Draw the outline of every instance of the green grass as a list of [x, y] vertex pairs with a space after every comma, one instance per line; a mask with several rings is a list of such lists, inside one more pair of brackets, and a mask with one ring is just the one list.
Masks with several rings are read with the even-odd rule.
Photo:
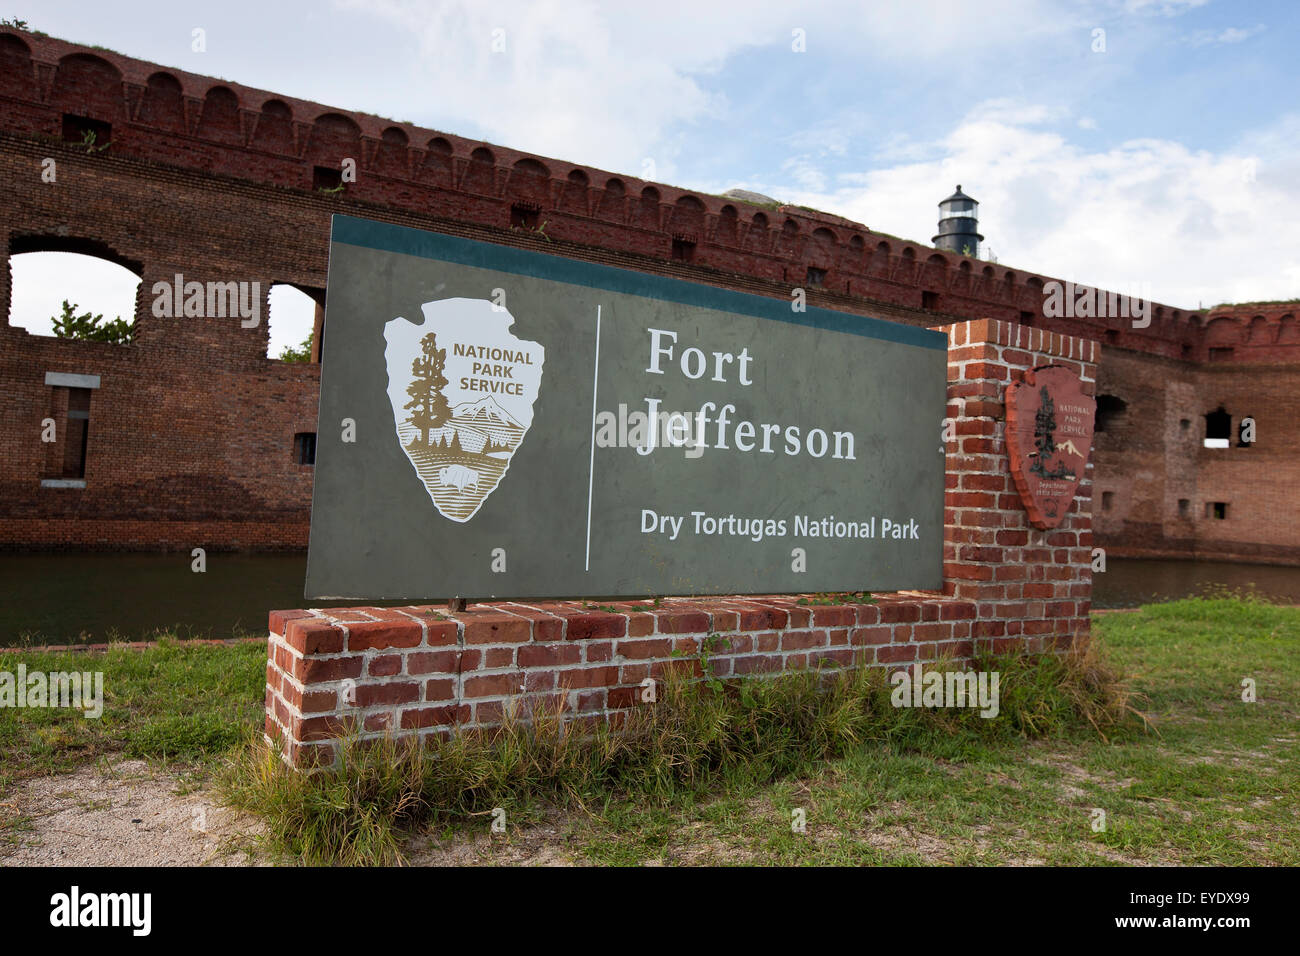
[[166, 639], [146, 651], [115, 648], [101, 654], [38, 652], [0, 648], [0, 671], [15, 672], [20, 661], [29, 671], [103, 671], [103, 716], [88, 720], [81, 711], [55, 708], [0, 708], [0, 796], [21, 779], [35, 775], [65, 772], [109, 754], [166, 761], [211, 762], [246, 738], [248, 726], [260, 725], [264, 691], [265, 646], [256, 642], [232, 646], [190, 644]]
[[[351, 749], [343, 772], [290, 775], [259, 744], [265, 651], [259, 644], [219, 647], [167, 643], [152, 651], [115, 650], [101, 656], [0, 651], [0, 670], [103, 669], [107, 706], [99, 722], [59, 710], [0, 710], [0, 798], [24, 777], [64, 771], [115, 754], [186, 762], [207, 771], [226, 763], [222, 787], [229, 801], [260, 813], [280, 860], [371, 862], [409, 856], [437, 861], [725, 864], [1300, 864], [1300, 826], [1292, 796], [1300, 789], [1300, 610], [1231, 597], [1180, 601], [1094, 619], [1097, 640], [1114, 670], [1127, 675], [1149, 720], [1110, 721], [1125, 704], [1122, 689], [1094, 662], [1024, 664], [1003, 660], [1002, 717], [989, 722], [971, 714], [888, 708], [878, 678], [856, 677], [818, 695], [810, 674], [718, 692], [707, 686], [662, 688], [656, 714], [621, 735], [600, 734], [565, 746], [544, 719], [539, 734], [520, 722], [493, 739], [467, 738], [415, 755], [396, 745]], [[494, 807], [507, 811], [507, 833], [488, 836]], [[1243, 677], [1255, 680], [1257, 702], [1241, 701]], [[1105, 831], [1091, 828], [1095, 809], [1106, 811]], [[796, 809], [806, 818], [804, 833], [790, 829]]]
[[[1229, 599], [1183, 601], [1100, 617], [1093, 624], [1116, 667], [1132, 676], [1155, 727], [1150, 733], [1133, 724], [1105, 739], [1077, 727], [1058, 727], [1046, 739], [1009, 741], [948, 738], [917, 749], [869, 746], [799, 776], [729, 789], [700, 804], [687, 798], [653, 808], [628, 798], [609, 806], [598, 826], [586, 821], [561, 837], [572, 842], [574, 858], [597, 863], [996, 864], [1039, 862], [1058, 864], [1295, 865], [1300, 862], [1300, 826], [1292, 796], [1300, 789], [1300, 609]], [[1243, 703], [1241, 680], [1255, 678], [1258, 702]], [[790, 831], [794, 808], [806, 813], [805, 833]], [[1095, 808], [1106, 811], [1106, 831], [1091, 828]]]

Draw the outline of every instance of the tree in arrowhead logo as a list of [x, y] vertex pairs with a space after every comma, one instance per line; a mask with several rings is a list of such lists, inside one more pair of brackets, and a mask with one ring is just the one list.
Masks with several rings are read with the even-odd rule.
[[388, 390], [398, 441], [440, 514], [461, 524], [470, 520], [499, 485], [532, 424], [534, 403], [540, 388], [545, 352], [539, 343], [519, 339], [509, 332], [515, 320], [507, 310], [485, 299], [453, 298], [424, 303], [422, 325], [399, 317], [386, 323], [384, 332]]
[[1093, 397], [1085, 395], [1078, 375], [1067, 367], [1052, 365], [1027, 371], [1022, 380], [1008, 387], [1005, 396], [1007, 421], [1006, 438], [1013, 477], [1032, 524], [1042, 529], [1055, 528], [1065, 519], [1084, 474], [1093, 436], [1096, 403]]

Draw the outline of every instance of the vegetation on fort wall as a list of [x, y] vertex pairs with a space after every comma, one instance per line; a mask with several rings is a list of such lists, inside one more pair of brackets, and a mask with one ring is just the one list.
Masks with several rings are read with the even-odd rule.
[[278, 357], [280, 361], [295, 363], [306, 363], [311, 361], [312, 345], [315, 331], [309, 333], [298, 347], [288, 346], [284, 347]]
[[78, 306], [65, 299], [62, 303], [62, 314], [52, 317], [54, 335], [59, 338], [111, 343], [120, 345], [128, 344], [133, 340], [136, 329], [136, 323], [127, 321], [119, 317], [105, 322], [103, 314], [93, 314], [89, 311], [80, 314], [76, 312]]

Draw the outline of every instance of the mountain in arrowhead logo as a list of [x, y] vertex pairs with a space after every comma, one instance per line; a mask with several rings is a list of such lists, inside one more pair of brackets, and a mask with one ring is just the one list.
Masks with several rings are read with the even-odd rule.
[[1022, 380], [1011, 384], [1005, 394], [1007, 448], [1012, 476], [1033, 525], [1044, 530], [1057, 527], [1067, 516], [1084, 475], [1093, 437], [1096, 403], [1092, 396], [1085, 394], [1078, 374], [1065, 366], [1049, 365], [1026, 371]]
[[385, 324], [387, 389], [399, 443], [439, 513], [457, 523], [469, 522], [499, 485], [533, 421], [533, 408], [540, 386], [546, 350], [538, 343], [519, 339], [510, 332], [515, 320], [508, 311], [485, 299], [452, 298], [423, 304], [424, 321], [418, 325], [399, 316]]

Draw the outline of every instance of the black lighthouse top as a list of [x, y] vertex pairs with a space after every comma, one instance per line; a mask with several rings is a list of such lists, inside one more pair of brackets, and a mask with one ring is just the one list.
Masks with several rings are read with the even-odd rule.
[[937, 248], [973, 257], [978, 256], [980, 243], [984, 237], [978, 233], [978, 202], [963, 192], [959, 183], [953, 194], [939, 203], [940, 217], [937, 235], [931, 240]]

